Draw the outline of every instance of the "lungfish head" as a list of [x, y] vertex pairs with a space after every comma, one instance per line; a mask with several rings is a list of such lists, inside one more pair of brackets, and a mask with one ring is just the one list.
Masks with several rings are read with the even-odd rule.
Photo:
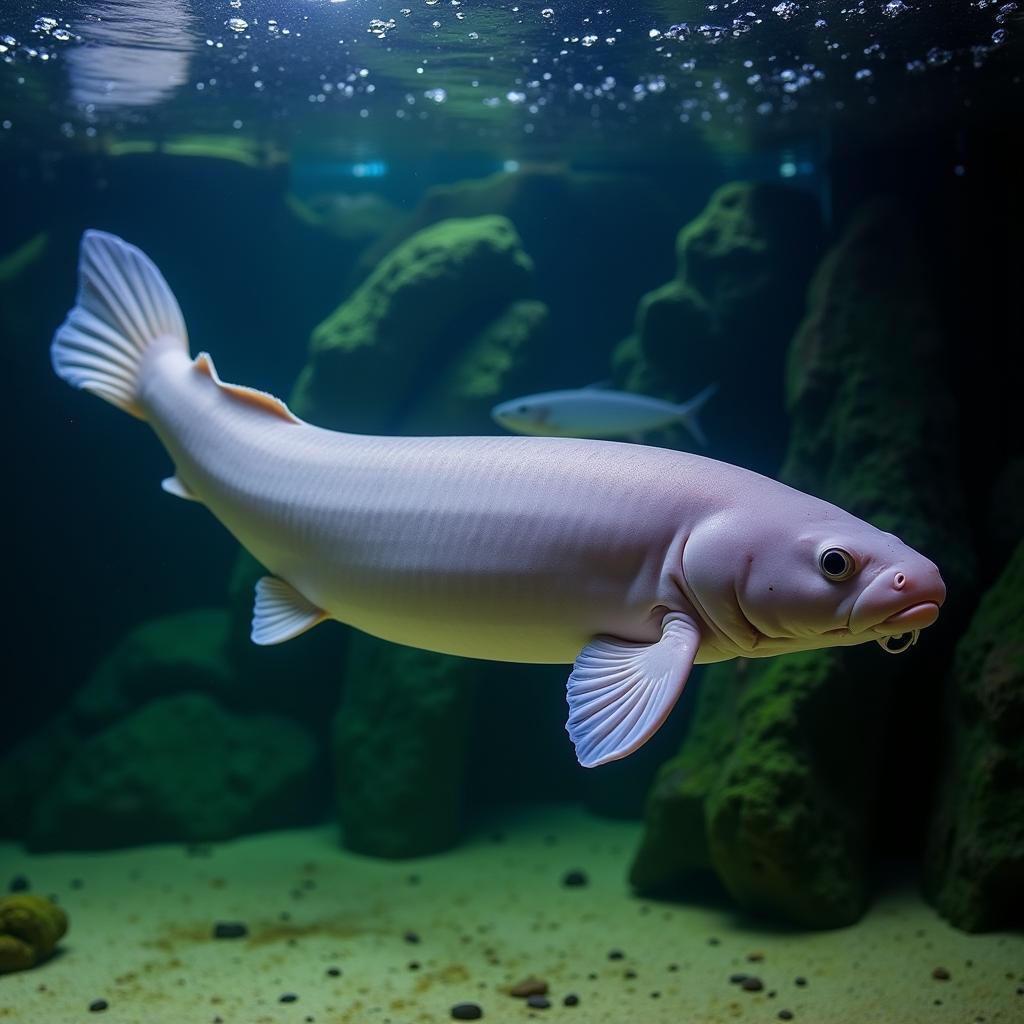
[[723, 515], [697, 529], [684, 548], [683, 569], [686, 588], [709, 630], [708, 643], [730, 655], [756, 656], [876, 641], [889, 653], [900, 653], [916, 643], [920, 631], [936, 620], [945, 597], [945, 587], [936, 564], [897, 538], [829, 504], [809, 498], [805, 506], [784, 516], [775, 516], [771, 507]]

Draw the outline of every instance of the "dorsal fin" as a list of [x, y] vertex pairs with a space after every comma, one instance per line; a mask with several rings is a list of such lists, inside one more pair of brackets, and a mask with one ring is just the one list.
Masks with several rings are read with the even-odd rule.
[[288, 422], [298, 424], [303, 422], [292, 413], [284, 402], [269, 393], [250, 387], [225, 383], [220, 379], [209, 353], [201, 352], [196, 357], [193, 364], [196, 370], [208, 376], [222, 389], [241, 401], [275, 415]]

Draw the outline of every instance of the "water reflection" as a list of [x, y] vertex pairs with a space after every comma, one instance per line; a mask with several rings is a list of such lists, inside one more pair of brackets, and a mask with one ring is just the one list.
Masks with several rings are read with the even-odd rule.
[[190, 54], [197, 42], [189, 0], [107, 0], [81, 4], [72, 25], [82, 42], [67, 53], [71, 84], [71, 98], [75, 103], [99, 109], [150, 106], [163, 101], [177, 88], [189, 80]]

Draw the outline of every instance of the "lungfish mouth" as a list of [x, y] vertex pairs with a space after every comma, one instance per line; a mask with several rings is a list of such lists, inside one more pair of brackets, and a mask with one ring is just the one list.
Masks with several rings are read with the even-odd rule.
[[923, 629], [934, 623], [939, 615], [939, 607], [937, 603], [932, 601], [926, 601], [906, 608], [888, 617], [881, 623], [871, 628], [876, 634], [891, 635]]

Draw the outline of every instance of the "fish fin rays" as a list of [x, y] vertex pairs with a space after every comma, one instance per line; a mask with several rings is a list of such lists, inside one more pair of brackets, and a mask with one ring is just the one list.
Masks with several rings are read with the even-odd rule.
[[200, 498], [176, 475], [165, 478], [161, 482], [161, 487], [166, 493], [185, 500], [202, 503]]
[[252, 387], [225, 383], [219, 376], [209, 353], [201, 352], [196, 357], [193, 364], [197, 371], [209, 377], [223, 391], [239, 401], [272, 414], [288, 422], [296, 424], [303, 423], [291, 411], [283, 401], [268, 393]]
[[665, 618], [661, 639], [652, 644], [635, 643], [610, 637], [597, 637], [585, 646], [577, 658], [566, 688], [570, 712], [566, 728], [575, 746], [578, 760], [583, 767], [594, 767], [627, 756], [646, 742], [664, 722], [681, 694], [695, 659], [700, 642], [700, 630], [689, 617], [673, 613]]
[[253, 643], [264, 646], [282, 643], [307, 631], [328, 618], [324, 611], [307, 600], [285, 581], [278, 578], [266, 576], [261, 578], [256, 585], [251, 637]]
[[79, 282], [76, 304], [56, 332], [51, 347], [51, 361], [56, 374], [73, 386], [93, 393], [138, 418], [146, 418], [142, 402], [142, 379], [147, 351], [156, 344], [171, 344], [187, 352], [188, 344], [184, 321], [173, 293], [152, 261], [139, 249], [108, 233], [90, 230], [83, 235], [79, 258]]

